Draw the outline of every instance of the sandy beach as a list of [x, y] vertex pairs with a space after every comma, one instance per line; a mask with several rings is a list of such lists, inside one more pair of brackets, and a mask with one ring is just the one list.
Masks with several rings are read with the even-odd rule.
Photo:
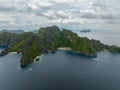
[[73, 50], [69, 47], [61, 47], [59, 48], [57, 49], [59, 50]]

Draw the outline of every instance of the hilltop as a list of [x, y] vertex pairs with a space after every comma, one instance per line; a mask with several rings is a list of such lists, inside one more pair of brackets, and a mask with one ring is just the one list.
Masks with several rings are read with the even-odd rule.
[[111, 52], [116, 53], [120, 53], [120, 47], [114, 46], [105, 45], [99, 41], [97, 40], [91, 40], [85, 37], [80, 37], [75, 33], [71, 31], [66, 29], [60, 30], [59, 27], [55, 26], [50, 26], [52, 27], [48, 27], [40, 28], [38, 32], [39, 33], [28, 32], [24, 32], [21, 34], [12, 33], [6, 32], [1, 32], [0, 35], [0, 45], [6, 45], [9, 47], [4, 51], [0, 54], [0, 56], [2, 56], [8, 54], [10, 52], [14, 52], [21, 53], [22, 55], [21, 62], [20, 60], [21, 66], [25, 66], [29, 64], [35, 62], [33, 61], [38, 60], [37, 56], [50, 52], [54, 52], [57, 51], [58, 48], [63, 47], [68, 47], [72, 49], [74, 51], [78, 52], [83, 55], [92, 57], [96, 57], [97, 56], [97, 52], [101, 51], [105, 49]]

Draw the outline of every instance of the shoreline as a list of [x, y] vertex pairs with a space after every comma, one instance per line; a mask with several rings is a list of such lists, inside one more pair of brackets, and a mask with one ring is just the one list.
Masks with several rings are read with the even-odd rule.
[[34, 61], [34, 63], [38, 61], [41, 61], [42, 57], [44, 54], [40, 54], [42, 55], [36, 56], [36, 59], [35, 57], [33, 63]]
[[58, 50], [73, 50], [69, 47], [59, 47]]
[[8, 54], [17, 54], [17, 52], [11, 52]]

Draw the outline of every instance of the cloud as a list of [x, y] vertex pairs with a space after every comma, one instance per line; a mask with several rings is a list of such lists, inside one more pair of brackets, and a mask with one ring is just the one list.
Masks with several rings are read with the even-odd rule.
[[108, 15], [100, 15], [101, 20], [102, 19], [106, 19], [111, 20], [115, 18], [110, 14]]
[[84, 24], [82, 25], [87, 25], [89, 26], [95, 23], [99, 25], [94, 27], [98, 27], [100, 25], [98, 24], [107, 25], [109, 24], [112, 25], [116, 23], [120, 23], [120, 8], [119, 3], [118, 5], [119, 0], [115, 1], [116, 0], [43, 0], [45, 1], [39, 0], [0, 0], [0, 21], [1, 19], [0, 25], [1, 23], [0, 28], [3, 28], [2, 24], [6, 25], [3, 27], [10, 27], [10, 25], [14, 26], [15, 28], [24, 27], [28, 28], [32, 26], [38, 28], [41, 26], [54, 24], [63, 25], [63, 26], [72, 24], [73, 27], [73, 25], [77, 26]]
[[69, 17], [68, 13], [65, 12], [61, 10], [59, 11], [47, 10], [48, 11], [43, 11], [42, 13], [38, 11], [39, 12], [35, 12], [37, 16], [45, 17], [46, 18], [50, 20], [55, 20], [60, 19], [64, 20], [62, 19], [68, 19]]
[[79, 15], [81, 18], [92, 19], [100, 19], [105, 20], [103, 19], [110, 20], [115, 19], [115, 18], [112, 14], [108, 13], [109, 14], [104, 13], [100, 13], [100, 14], [93, 12], [86, 12], [86, 9], [84, 13], [84, 11], [79, 13], [81, 14]]
[[6, 5], [7, 6], [1, 5], [0, 6], [0, 12], [11, 12], [16, 10], [16, 8], [12, 6]]
[[97, 17], [97, 16], [93, 11], [89, 10], [80, 10], [80, 17], [83, 18], [92, 19], [96, 19]]
[[107, 6], [106, 3], [105, 3], [101, 1], [94, 1], [96, 2], [92, 3], [92, 6], [96, 8], [97, 9], [107, 10], [110, 6]]

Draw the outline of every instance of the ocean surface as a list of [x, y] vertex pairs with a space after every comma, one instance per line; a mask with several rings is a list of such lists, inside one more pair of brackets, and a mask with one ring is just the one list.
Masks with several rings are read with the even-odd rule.
[[79, 33], [78, 34], [79, 36], [84, 37], [88, 37], [89, 39], [93, 39], [100, 40], [102, 43], [110, 45], [115, 45], [120, 46], [120, 30], [91, 30], [91, 32], [89, 32], [83, 33], [79, 31], [81, 30], [77, 30], [73, 32]]
[[[86, 57], [71, 51], [63, 51], [59, 50], [55, 53], [49, 53], [44, 55], [40, 57], [40, 61], [37, 62], [32, 64], [25, 68], [20, 68], [20, 61], [21, 55], [12, 53], [2, 57], [0, 57], [0, 90], [120, 90], [120, 54], [113, 54], [107, 51], [102, 51], [98, 53], [98, 57], [94, 58]], [[102, 42], [108, 44], [112, 43], [110, 44], [120, 45], [118, 37], [120, 37], [120, 34], [112, 36], [111, 39], [108, 38], [108, 41], [106, 37], [110, 36], [109, 35], [104, 35], [105, 37], [101, 37]], [[100, 34], [96, 35], [97, 34], [91, 35], [92, 31], [90, 35], [90, 33], [82, 33], [83, 36], [86, 36], [90, 38], [100, 38]], [[0, 52], [5, 49], [2, 47], [0, 47]], [[115, 40], [110, 40], [112, 39], [114, 39]], [[116, 39], [114, 38], [117, 37]]]

